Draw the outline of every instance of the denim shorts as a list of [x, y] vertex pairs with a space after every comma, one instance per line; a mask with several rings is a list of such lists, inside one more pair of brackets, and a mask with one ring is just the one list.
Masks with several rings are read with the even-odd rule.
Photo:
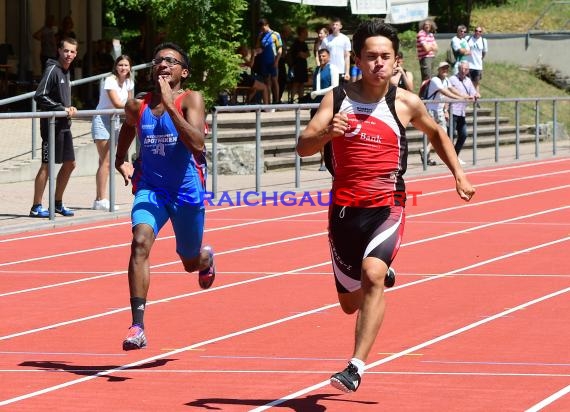
[[[92, 132], [93, 140], [110, 140], [111, 122], [111, 115], [97, 115], [93, 117], [91, 132]], [[118, 133], [120, 129], [120, 124], [116, 130], [115, 137], [116, 140], [118, 137]]]

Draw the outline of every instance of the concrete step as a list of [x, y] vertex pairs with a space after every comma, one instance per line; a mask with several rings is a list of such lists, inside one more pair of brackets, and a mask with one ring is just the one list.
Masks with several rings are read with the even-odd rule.
[[[281, 152], [264, 151], [264, 163], [266, 171], [293, 168], [295, 167], [295, 162], [294, 141], [289, 143], [289, 152], [284, 147]], [[495, 147], [495, 140], [494, 136], [482, 137], [478, 136], [477, 143], [477, 148]], [[499, 142], [501, 146], [514, 145], [516, 141], [516, 136], [512, 133], [507, 134], [501, 134]], [[423, 148], [423, 141], [420, 139], [409, 142], [408, 151], [412, 157], [418, 150]], [[301, 159], [301, 165], [316, 165], [320, 163], [320, 154]], [[519, 140], [520, 144], [528, 143], [532, 143], [535, 139], [534, 135], [528, 134], [519, 134]], [[473, 148], [473, 139], [471, 135], [465, 143], [464, 148], [468, 149]]]
[[[255, 128], [223, 129], [221, 128], [217, 130], [218, 143], [225, 144], [255, 143]], [[269, 141], [273, 141], [294, 138], [295, 136], [295, 126], [269, 123], [261, 126], [260, 135], [262, 143]], [[495, 118], [489, 117], [478, 118], [478, 134], [495, 134]], [[504, 127], [506, 132], [514, 132], [514, 126], [508, 126], [509, 122], [509, 118], [499, 118], [499, 123], [502, 131]], [[408, 139], [412, 139], [422, 135], [416, 128], [411, 127], [407, 129]], [[473, 124], [472, 119], [468, 119], [467, 124], [470, 133]], [[306, 125], [301, 123], [301, 131]], [[207, 137], [211, 141], [211, 134]]]

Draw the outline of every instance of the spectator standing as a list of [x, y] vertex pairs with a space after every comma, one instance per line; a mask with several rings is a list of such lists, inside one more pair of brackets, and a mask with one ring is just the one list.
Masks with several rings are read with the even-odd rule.
[[[320, 103], [326, 93], [327, 93], [339, 84], [339, 77], [337, 68], [329, 63], [330, 55], [328, 49], [320, 49], [318, 52], [320, 65], [315, 69], [313, 76], [311, 97], [314, 103]], [[320, 152], [321, 157], [319, 171], [325, 171], [327, 170], [324, 163], [324, 155], [323, 150], [321, 147]], [[316, 109], [311, 109], [311, 119], [316, 112]]]
[[451, 48], [455, 56], [456, 62], [453, 68], [454, 74], [457, 74], [459, 65], [463, 61], [467, 61], [471, 53], [469, 46], [467, 41], [466, 34], [467, 29], [465, 25], [458, 25], [456, 35], [451, 40]]
[[282, 101], [282, 97], [286, 89], [292, 78], [292, 74], [290, 73], [292, 68], [292, 57], [289, 53], [290, 40], [293, 32], [291, 28], [287, 23], [281, 29], [279, 33], [281, 38], [282, 48], [282, 52], [281, 56], [279, 60], [278, 75], [279, 91], [278, 102], [281, 103]]
[[[46, 67], [35, 94], [34, 98], [40, 110], [45, 111], [67, 111], [68, 118], [59, 117], [55, 119], [55, 164], [62, 164], [56, 179], [55, 198], [55, 212], [65, 216], [73, 216], [74, 212], [63, 205], [63, 195], [72, 172], [75, 167], [75, 159], [72, 134], [71, 133], [71, 119], [76, 113], [77, 109], [71, 105], [71, 89], [69, 68], [77, 55], [77, 41], [72, 38], [67, 38], [60, 41], [57, 51], [58, 55], [57, 60], [47, 59]], [[40, 132], [42, 140], [41, 164], [35, 179], [33, 205], [30, 211], [30, 217], [49, 218], [49, 211], [42, 207], [42, 200], [49, 174], [48, 166], [49, 160], [49, 119], [43, 117], [40, 121]]]
[[[130, 99], [125, 106], [126, 119], [121, 128], [114, 167], [123, 175], [126, 186], [131, 180], [135, 196], [131, 213], [132, 227], [132, 239], [128, 270], [128, 276], [132, 323], [122, 346], [125, 351], [145, 348], [148, 342], [145, 335], [144, 317], [150, 280], [150, 265], [149, 258], [153, 244], [161, 228], [170, 220], [174, 231], [176, 242], [176, 251], [187, 273], [198, 271], [198, 284], [203, 289], [208, 289], [213, 284], [215, 277], [214, 255], [210, 246], [202, 247], [205, 214], [204, 205], [205, 180], [207, 171], [205, 141], [206, 120], [204, 100], [200, 92], [182, 89], [182, 82], [189, 76], [189, 61], [186, 53], [178, 45], [171, 43], [161, 43], [155, 49], [152, 70], [152, 74], [155, 90], [146, 94], [143, 99]], [[125, 159], [129, 148], [137, 133], [140, 144], [140, 154], [135, 167]]]
[[341, 32], [342, 26], [343, 28], [340, 18], [333, 18], [331, 25], [331, 33], [323, 40], [322, 47], [328, 49], [330, 53], [330, 63], [337, 67], [339, 74], [339, 80], [342, 82], [348, 82], [350, 79], [350, 61], [351, 43], [349, 38]]
[[437, 29], [435, 22], [431, 19], [427, 19], [420, 22], [420, 29], [417, 34], [416, 39], [416, 49], [419, 62], [422, 81], [433, 78], [433, 66], [434, 58], [438, 51], [438, 46], [434, 36]]
[[256, 43], [256, 52], [259, 56], [259, 72], [263, 77], [266, 84], [272, 95], [273, 103], [280, 103], [280, 94], [278, 78], [279, 67], [279, 63], [282, 53], [282, 41], [279, 33], [271, 30], [267, 19], [263, 18], [258, 21], [259, 32]]
[[[467, 136], [466, 111], [467, 102], [464, 101], [460, 102], [455, 102], [450, 104], [451, 113], [453, 117], [453, 125], [455, 129], [454, 131], [449, 131], [449, 135], [452, 136], [456, 134], [456, 141], [454, 147], [455, 151], [458, 156], [466, 140]], [[458, 73], [450, 77], [449, 81], [451, 86], [454, 89], [461, 92], [466, 95], [468, 99], [475, 100], [479, 98], [479, 93], [478, 93], [469, 77], [470, 67], [467, 61], [460, 62]], [[466, 163], [459, 158], [459, 163], [463, 165]]]
[[57, 27], [55, 23], [55, 15], [47, 15], [43, 27], [33, 34], [33, 38], [40, 41], [40, 59], [42, 74], [45, 70], [47, 60], [57, 58], [57, 44], [56, 35]]
[[[132, 60], [129, 56], [121, 55], [115, 61], [112, 70], [112, 75], [106, 78], [101, 84], [98, 104], [95, 110], [112, 109], [114, 108], [119, 109], [124, 108], [126, 101], [134, 97], [134, 83], [131, 77]], [[105, 196], [107, 192], [107, 184], [109, 177], [110, 170], [109, 145], [111, 130], [115, 125], [111, 123], [112, 115], [97, 115], [93, 117], [92, 126], [92, 134], [99, 156], [99, 164], [96, 176], [96, 197], [93, 204], [92, 209], [97, 210], [110, 210], [110, 205], [109, 201]], [[118, 141], [118, 134], [120, 127], [115, 129], [115, 137]]]
[[313, 48], [313, 52], [317, 68], [319, 65], [320, 67], [319, 55], [318, 51], [323, 47], [323, 40], [329, 35], [329, 31], [327, 27], [321, 27], [317, 32], [317, 38], [314, 43]]
[[[463, 94], [451, 86], [447, 78], [450, 68], [449, 63], [442, 61], [438, 67], [438, 75], [433, 77], [429, 83], [427, 95], [427, 100], [440, 100], [440, 102], [428, 102], [426, 105], [428, 112], [439, 126], [447, 132], [447, 126], [449, 115], [447, 105], [443, 100], [446, 98], [457, 100], [469, 97], [465, 94]], [[427, 146], [427, 156], [424, 160], [424, 153], [422, 149], [419, 151], [421, 159], [429, 166], [433, 166], [437, 164], [435, 160], [430, 159], [430, 153], [433, 147], [430, 141]]]
[[483, 61], [488, 51], [487, 39], [483, 37], [483, 29], [481, 26], [477, 26], [474, 31], [473, 35], [468, 38], [467, 42], [471, 52], [467, 60], [469, 63], [469, 76], [477, 92], [480, 93], [479, 85], [482, 78], [483, 70]]
[[396, 64], [393, 75], [391, 78], [391, 83], [396, 86], [412, 92], [414, 88], [413, 81], [413, 73], [405, 69], [403, 65], [404, 63], [404, 57], [401, 50], [396, 53]]
[[293, 102], [296, 95], [300, 100], [304, 93], [304, 87], [308, 80], [308, 65], [307, 60], [310, 55], [308, 46], [306, 42], [308, 35], [307, 27], [301, 26], [296, 29], [297, 35], [288, 53], [291, 64], [290, 70], [292, 71], [291, 95], [289, 100]]
[[416, 95], [389, 84], [399, 44], [396, 30], [379, 19], [362, 22], [353, 37], [356, 61], [363, 73], [362, 79], [354, 83], [342, 84], [324, 97], [316, 113], [300, 136], [296, 149], [300, 156], [311, 156], [327, 143], [330, 147], [334, 175], [328, 219], [328, 238], [338, 300], [341, 308], [347, 314], [358, 313], [355, 323], [352, 357], [343, 371], [333, 374], [329, 380], [332, 386], [345, 392], [354, 392], [359, 388], [368, 357], [383, 322], [386, 305], [384, 290], [389, 266], [398, 252], [404, 229], [405, 217], [405, 176], [407, 160], [406, 126], [412, 124], [427, 134], [454, 177], [456, 193], [467, 202], [476, 193], [458, 162], [449, 138], [427, 113], [424, 105]]

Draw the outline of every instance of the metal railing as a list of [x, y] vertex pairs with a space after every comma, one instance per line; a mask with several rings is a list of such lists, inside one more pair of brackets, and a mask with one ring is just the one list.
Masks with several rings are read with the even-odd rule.
[[[34, 99], [35, 91], [34, 91], [3, 99], [0, 99], [0, 106], [2, 106], [26, 100], [31, 100], [31, 113], [37, 113], [37, 106]], [[90, 83], [102, 80], [111, 75], [111, 72], [104, 73], [84, 78], [75, 80], [71, 82], [71, 87]], [[35, 120], [38, 117], [32, 117], [31, 134], [31, 147], [32, 159], [35, 159], [37, 148], [37, 124]], [[131, 70], [134, 79], [136, 76], [136, 72], [147, 68], [152, 67], [152, 63], [150, 62], [133, 66]]]
[[[520, 155], [521, 117], [521, 105], [526, 104], [532, 104], [533, 108], [529, 109], [534, 117], [534, 156], [539, 158], [541, 139], [544, 134], [542, 119], [544, 110], [540, 110], [539, 103], [551, 102], [552, 140], [552, 154], [556, 155], [558, 151], [559, 138], [558, 133], [558, 106], [562, 104], [567, 108], [565, 119], [570, 116], [570, 97], [542, 97], [540, 98], [480, 99], [477, 103], [472, 103], [472, 112], [473, 164], [477, 165], [478, 135], [478, 114], [481, 109], [476, 105], [490, 104], [494, 105], [494, 141], [495, 161], [498, 162], [501, 144], [501, 128], [499, 122], [499, 115], [503, 113], [500, 106], [510, 103], [514, 103], [515, 133], [515, 159], [519, 159]], [[302, 130], [301, 112], [318, 107], [318, 104], [308, 104], [251, 105], [237, 106], [215, 106], [211, 114], [211, 169], [212, 180], [211, 185], [213, 198], [216, 198], [218, 193], [218, 161], [220, 124], [219, 113], [226, 113], [255, 112], [255, 188], [258, 193], [261, 189], [261, 177], [264, 170], [262, 142], [261, 115], [273, 110], [293, 112], [295, 124], [291, 129], [297, 143]], [[50, 123], [49, 136], [49, 203], [50, 219], [54, 219], [55, 203], [55, 173], [54, 150], [55, 118], [68, 116], [64, 110], [60, 112], [40, 112], [0, 113], [0, 119], [27, 119], [48, 118]], [[112, 109], [108, 110], [79, 110], [74, 118], [92, 117], [99, 114], [112, 115], [113, 122], [119, 122], [119, 116], [125, 112], [121, 109]], [[301, 163], [300, 158], [295, 152], [294, 171], [294, 187], [299, 189], [301, 181]], [[114, 211], [115, 190], [114, 179], [110, 179], [109, 196], [111, 207], [110, 211]], [[111, 128], [110, 151], [112, 160], [115, 156], [115, 144], [117, 137], [115, 133], [115, 128]], [[110, 161], [110, 174], [114, 174], [114, 162]], [[425, 135], [422, 140], [425, 149], [427, 142]], [[424, 159], [424, 168], [428, 167]]]
[[[501, 141], [501, 128], [499, 123], [501, 113], [500, 106], [510, 103], [514, 103], [515, 141], [515, 160], [520, 160], [521, 130], [521, 105], [527, 103], [534, 103], [534, 150], [536, 159], [540, 155], [541, 121], [541, 111], [538, 106], [540, 102], [552, 102], [552, 154], [556, 155], [558, 151], [558, 107], [561, 102], [568, 104], [566, 120], [570, 117], [570, 96], [568, 97], [500, 98], [494, 99], [480, 99], [476, 102], [468, 102], [472, 109], [473, 165], [478, 164], [478, 115], [481, 110], [479, 106], [492, 103], [495, 120], [495, 133], [494, 140], [495, 162], [499, 162]], [[294, 111], [295, 121], [294, 135], [297, 142], [301, 132], [300, 111], [319, 107], [318, 104], [308, 104], [253, 105], [233, 106], [214, 106], [212, 114], [212, 159], [211, 163], [212, 185], [212, 194], [215, 199], [218, 192], [218, 176], [217, 157], [219, 141], [219, 122], [218, 113], [224, 113], [255, 112], [255, 142], [256, 146], [255, 161], [255, 191], [259, 192], [261, 185], [261, 177], [264, 171], [261, 141], [262, 134], [261, 129], [261, 114], [270, 110], [287, 111]], [[295, 188], [300, 188], [300, 158], [296, 153], [294, 166], [295, 174], [294, 180]], [[433, 100], [429, 103], [454, 103], [448, 100]], [[423, 165], [424, 170], [428, 170], [427, 156], [424, 156]], [[427, 138], [424, 134], [423, 141], [424, 154], [427, 148]], [[453, 116], [450, 116], [449, 130], [453, 131]]]
[[[57, 112], [40, 112], [0, 113], [0, 120], [5, 119], [27, 119], [31, 117], [32, 121], [39, 118], [45, 118], [49, 119], [48, 149], [48, 187], [49, 209], [49, 220], [55, 220], [55, 182], [56, 178], [55, 167], [55, 128], [56, 118], [68, 117], [67, 112], [63, 111]], [[77, 112], [73, 119], [85, 117], [90, 119], [95, 115], [111, 115], [112, 126], [110, 131], [109, 148], [111, 161], [109, 165], [111, 177], [115, 172], [114, 162], [116, 151], [116, 143], [117, 139], [116, 130], [119, 126], [120, 116], [125, 113], [123, 109], [108, 109], [104, 110], [82, 110]], [[109, 179], [109, 192], [110, 212], [115, 212], [115, 179]]]

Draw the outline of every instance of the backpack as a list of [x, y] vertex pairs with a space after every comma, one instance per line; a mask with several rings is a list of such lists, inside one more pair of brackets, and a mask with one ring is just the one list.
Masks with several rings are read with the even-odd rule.
[[452, 68], [456, 63], [457, 59], [456, 58], [455, 52], [451, 46], [447, 49], [446, 56], [446, 60], [450, 65]]
[[432, 100], [437, 93], [438, 91], [434, 92], [432, 95], [428, 95], [429, 88], [430, 82], [431, 84], [431, 79], [426, 79], [421, 83], [420, 88], [418, 93], [419, 97], [423, 100]]

